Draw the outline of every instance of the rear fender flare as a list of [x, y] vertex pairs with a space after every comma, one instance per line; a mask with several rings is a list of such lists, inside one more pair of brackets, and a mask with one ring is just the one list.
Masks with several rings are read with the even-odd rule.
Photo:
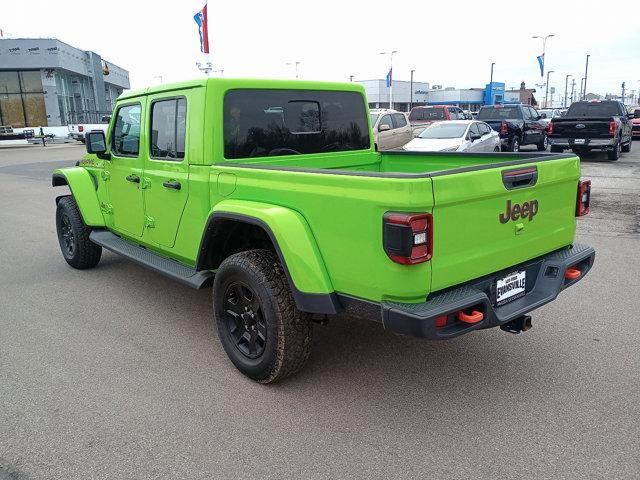
[[[68, 185], [75, 200], [78, 206], [83, 219], [86, 225], [96, 227], [101, 227], [105, 226], [104, 217], [102, 213], [97, 195], [97, 186], [96, 182], [92, 176], [85, 168], [79, 167], [68, 167], [70, 168], [57, 169], [53, 171], [52, 182], [53, 187]], [[60, 197], [55, 200], [57, 204]]]
[[195, 269], [201, 269], [205, 251], [209, 247], [208, 240], [215, 227], [216, 220], [226, 219], [249, 223], [261, 227], [270, 238], [285, 272], [298, 309], [306, 312], [332, 314], [336, 313], [341, 309], [315, 239], [307, 222], [300, 213], [285, 207], [259, 202], [236, 200], [225, 200], [215, 205], [211, 211], [203, 233]]

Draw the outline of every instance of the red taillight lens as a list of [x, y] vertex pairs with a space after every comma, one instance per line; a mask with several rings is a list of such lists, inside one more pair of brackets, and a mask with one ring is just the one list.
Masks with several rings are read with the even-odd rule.
[[508, 127], [506, 123], [507, 122], [502, 122], [501, 125], [500, 130], [500, 134], [504, 135], [508, 134]]
[[78, 131], [81, 132], [83, 132], [84, 128], [82, 125], [79, 125], [78, 127]]
[[432, 214], [426, 213], [410, 213], [388, 212], [383, 216], [383, 243], [384, 249], [390, 259], [397, 263], [408, 265], [412, 265], [428, 261], [432, 258], [433, 228]]
[[549, 135], [553, 134], [554, 129], [554, 125], [553, 122], [550, 122], [547, 127], [547, 132]]
[[578, 217], [583, 216], [589, 213], [590, 198], [591, 188], [591, 180], [583, 180], [578, 183], [578, 188], [576, 204], [576, 216]]
[[609, 134], [611, 135], [615, 135], [617, 130], [617, 125], [615, 121], [611, 121], [609, 125]]

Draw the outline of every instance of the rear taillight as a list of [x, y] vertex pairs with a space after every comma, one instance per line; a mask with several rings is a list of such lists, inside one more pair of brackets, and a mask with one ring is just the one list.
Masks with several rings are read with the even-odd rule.
[[79, 125], [78, 127], [78, 131], [81, 132], [83, 132], [84, 128], [82, 125]]
[[428, 213], [410, 213], [388, 212], [383, 216], [383, 243], [384, 249], [390, 259], [397, 263], [408, 265], [413, 265], [431, 260], [433, 249], [433, 226], [432, 215]]
[[615, 121], [611, 121], [609, 125], [609, 134], [611, 135], [615, 135], [617, 130], [617, 125]]
[[590, 198], [591, 188], [591, 180], [580, 180], [578, 186], [576, 205], [576, 216], [578, 217], [583, 216], [589, 213]]
[[503, 135], [507, 135], [508, 133], [508, 127], [506, 123], [507, 122], [502, 122], [500, 128], [500, 134]]
[[554, 125], [553, 122], [550, 122], [547, 127], [547, 134], [549, 135], [553, 134], [554, 129]]

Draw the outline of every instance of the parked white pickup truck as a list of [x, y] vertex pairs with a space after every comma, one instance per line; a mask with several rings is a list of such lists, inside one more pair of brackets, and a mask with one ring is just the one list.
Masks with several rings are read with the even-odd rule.
[[101, 119], [101, 123], [93, 124], [69, 124], [68, 127], [69, 132], [68, 136], [73, 139], [81, 142], [85, 144], [85, 134], [93, 130], [102, 130], [106, 135], [109, 123], [111, 116], [103, 116]]

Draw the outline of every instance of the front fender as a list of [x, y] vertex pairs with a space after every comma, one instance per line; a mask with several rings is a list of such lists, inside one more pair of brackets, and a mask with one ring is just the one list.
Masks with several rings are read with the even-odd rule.
[[87, 226], [101, 227], [105, 226], [105, 221], [100, 206], [96, 190], [96, 184], [90, 173], [85, 168], [79, 167], [70, 167], [53, 170], [52, 186], [68, 185], [78, 206], [84, 222]]
[[[305, 311], [320, 313], [336, 313], [337, 307], [334, 290], [315, 239], [308, 224], [302, 215], [293, 210], [280, 206], [258, 202], [228, 199], [216, 204], [210, 213], [208, 225], [218, 218], [233, 219], [255, 224], [263, 228], [271, 239], [287, 274], [298, 308]], [[207, 235], [208, 226], [202, 234]]]

